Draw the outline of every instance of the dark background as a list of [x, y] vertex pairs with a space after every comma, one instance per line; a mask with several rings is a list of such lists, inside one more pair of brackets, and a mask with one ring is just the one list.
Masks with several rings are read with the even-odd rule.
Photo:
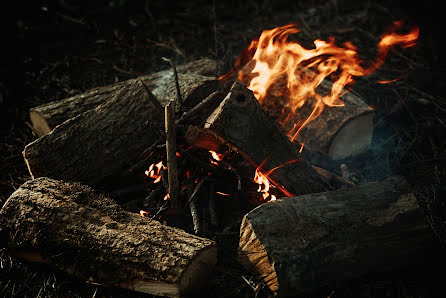
[[[80, 93], [94, 87], [124, 80], [167, 68], [161, 57], [166, 56], [180, 63], [202, 57], [214, 57], [219, 63], [218, 76], [228, 71], [239, 53], [263, 30], [294, 22], [301, 24], [305, 32], [298, 38], [308, 47], [313, 39], [334, 36], [340, 41], [350, 40], [357, 46], [365, 59], [372, 58], [380, 35], [394, 20], [404, 20], [408, 27], [416, 25], [420, 27], [420, 41], [416, 47], [395, 52], [379, 72], [369, 78], [359, 79], [354, 88], [371, 104], [399, 136], [400, 142], [392, 148], [399, 170], [426, 195], [426, 200], [441, 235], [442, 210], [445, 187], [444, 175], [446, 112], [444, 96], [446, 71], [443, 9], [440, 1], [301, 1], [183, 1], [132, 1], [128, 0], [78, 1], [1, 1], [0, 132], [0, 207], [11, 193], [29, 178], [21, 153], [25, 145], [35, 139], [28, 116], [28, 109], [34, 106]], [[1, 249], [0, 296], [70, 296], [136, 296], [141, 295], [108, 288], [99, 288], [55, 272], [49, 268], [26, 264], [9, 256], [6, 248]], [[384, 296], [396, 297], [407, 296], [429, 297], [442, 287], [438, 264], [360, 278], [349, 285], [339, 285], [333, 297]], [[216, 296], [253, 296], [252, 290], [240, 277], [243, 272], [220, 266], [214, 288]], [[376, 85], [376, 79], [391, 79], [401, 75], [403, 79], [392, 85]], [[323, 289], [316, 297], [329, 295], [333, 289]]]

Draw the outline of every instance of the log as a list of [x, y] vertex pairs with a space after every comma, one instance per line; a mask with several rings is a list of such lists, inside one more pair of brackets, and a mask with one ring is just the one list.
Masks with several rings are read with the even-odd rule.
[[124, 211], [110, 199], [96, 193], [92, 188], [76, 183], [68, 183], [43, 177], [25, 183], [11, 195], [0, 212], [0, 229], [7, 238], [9, 246], [16, 254], [32, 262], [46, 262], [52, 264], [59, 269], [81, 278], [100, 284], [117, 286], [149, 294], [173, 297], [179, 297], [201, 289], [206, 284], [201, 281], [210, 275], [216, 262], [217, 247], [213, 241], [195, 236], [140, 215]]
[[[313, 150], [319, 150], [329, 155], [332, 159], [337, 160], [357, 155], [366, 151], [369, 147], [372, 139], [374, 110], [358, 95], [351, 91], [342, 95], [340, 99], [344, 102], [345, 106], [341, 107], [328, 107], [327, 105], [321, 115], [306, 125], [298, 135], [298, 140]], [[262, 102], [262, 107], [278, 118], [284, 118], [281, 114], [289, 95], [285, 90], [288, 90], [286, 86], [286, 77], [282, 77], [270, 87], [266, 96]], [[286, 131], [290, 131], [296, 123], [302, 123], [311, 113], [315, 100], [311, 99], [304, 106], [299, 109], [297, 113], [288, 120], [283, 128]], [[242, 80], [245, 84], [249, 83], [254, 74], [251, 72], [255, 65], [255, 61], [251, 61], [240, 70], [244, 75]], [[332, 83], [324, 79], [318, 87], [318, 92], [324, 94], [330, 94], [332, 87]]]
[[[87, 92], [64, 99], [47, 103], [30, 109], [30, 118], [34, 129], [38, 137], [48, 134], [54, 128], [65, 121], [94, 108], [112, 98], [124, 87], [141, 79], [147, 87], [151, 90], [163, 105], [167, 102], [168, 96], [172, 96], [172, 86], [174, 89], [174, 77], [170, 69], [133, 79], [106, 86], [95, 88]], [[215, 91], [215, 87], [216, 81], [206, 76], [211, 76], [215, 74], [216, 65], [214, 60], [205, 58], [178, 66], [180, 88], [185, 96], [186, 102], [193, 102], [197, 101], [197, 97], [201, 99], [205, 98], [204, 94], [209, 90], [211, 92]], [[195, 88], [197, 88], [197, 81], [202, 83], [198, 85], [199, 89], [194, 91], [191, 81], [195, 83]]]
[[327, 285], [332, 286], [334, 282], [344, 281], [371, 272], [399, 269], [405, 266], [427, 262], [436, 245], [433, 234], [415, 197], [402, 177], [392, 177], [384, 181], [365, 184], [355, 187], [322, 193], [312, 194], [279, 200], [259, 206], [244, 217], [240, 231], [239, 254], [241, 262], [248, 268], [259, 273], [272, 291], [282, 296], [294, 295]]
[[137, 159], [141, 153], [161, 137], [163, 132], [163, 109], [151, 92], [146, 88], [142, 81], [136, 81], [124, 87], [114, 98], [108, 102], [67, 121], [55, 128], [52, 133], [44, 136], [27, 145], [23, 154], [32, 178], [47, 177], [68, 181], [82, 182], [91, 186], [99, 186], [109, 179], [110, 186], [113, 186], [110, 179], [120, 177], [120, 173]]
[[205, 128], [213, 130], [222, 138], [238, 149], [245, 157], [253, 162], [255, 166], [262, 165], [262, 169], [266, 172], [273, 171], [269, 176], [272, 183], [284, 191], [288, 197], [291, 194], [304, 194], [323, 191], [329, 189], [317, 173], [299, 153], [297, 147], [285, 136], [277, 125], [261, 107], [251, 91], [236, 81], [227, 96], [220, 105], [206, 121]]

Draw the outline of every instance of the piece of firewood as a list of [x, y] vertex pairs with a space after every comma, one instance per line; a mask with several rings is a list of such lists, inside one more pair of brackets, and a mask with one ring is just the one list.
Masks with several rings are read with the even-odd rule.
[[180, 208], [178, 197], [179, 186], [178, 177], [177, 164], [176, 151], [177, 153], [176, 144], [176, 129], [175, 118], [176, 100], [171, 100], [165, 107], [165, 122], [166, 144], [167, 163], [168, 177], [168, 193], [170, 198], [170, 202], [171, 208]]
[[[165, 95], [172, 95], [172, 85], [174, 88], [174, 77], [170, 69], [137, 78], [102, 87], [95, 88], [87, 92], [64, 99], [47, 103], [30, 109], [30, 118], [34, 129], [39, 137], [47, 134], [58, 125], [69, 119], [94, 108], [112, 98], [125, 86], [133, 83], [137, 80], [142, 80], [147, 87], [152, 91], [162, 104], [166, 104], [167, 98]], [[211, 92], [215, 91], [214, 85], [217, 84], [215, 80], [207, 76], [211, 76], [215, 71], [215, 61], [207, 58], [205, 58], [178, 66], [180, 88], [184, 97], [188, 102], [197, 101], [197, 97], [205, 98], [207, 94], [203, 96], [207, 91]], [[192, 80], [195, 80], [195, 87], [199, 87], [194, 94], [193, 89], [190, 85]], [[200, 81], [202, 85], [196, 83]]]
[[242, 222], [240, 233], [239, 252], [240, 260], [244, 265], [260, 274], [271, 290], [275, 293], [283, 296], [292, 295], [353, 278], [370, 272], [396, 269], [408, 265], [426, 262], [435, 249], [436, 243], [423, 212], [405, 180], [400, 177], [392, 177], [384, 181], [365, 184], [355, 187], [327, 192], [282, 199], [261, 205], [246, 215]]
[[189, 126], [186, 131], [185, 138], [190, 145], [195, 147], [222, 153], [227, 150], [229, 145], [224, 139], [219, 136], [212, 130], [195, 126]]
[[9, 247], [18, 255], [30, 261], [47, 262], [68, 273], [99, 284], [112, 285], [159, 296], [179, 297], [201, 289], [205, 284], [202, 280], [208, 278], [216, 262], [217, 248], [213, 241], [195, 236], [140, 215], [124, 211], [110, 199], [97, 194], [92, 188], [76, 183], [68, 183], [43, 177], [25, 183], [11, 195], [0, 212], [0, 228], [7, 237]]
[[297, 148], [282, 132], [278, 126], [261, 107], [251, 91], [236, 81], [226, 97], [206, 121], [205, 127], [214, 131], [222, 138], [240, 150], [242, 154], [257, 166], [262, 165], [262, 169], [266, 172], [272, 171], [269, 176], [272, 183], [280, 188], [284, 187], [288, 193], [297, 195], [325, 191], [329, 188], [317, 173], [299, 153]]
[[51, 134], [46, 135], [27, 145], [23, 153], [26, 162], [30, 173], [33, 178], [46, 176], [55, 179], [82, 182], [93, 187], [104, 182], [109, 178], [118, 178], [121, 172], [139, 157], [141, 153], [161, 137], [163, 132], [163, 108], [141, 81], [136, 81], [124, 87], [114, 98], [92, 110], [86, 112], [56, 127]]
[[[351, 91], [343, 94], [340, 99], [344, 102], [345, 106], [341, 107], [333, 107], [325, 106], [324, 110], [321, 115], [307, 124], [299, 134], [297, 140], [314, 150], [319, 150], [328, 154], [332, 159], [336, 160], [360, 154], [367, 150], [371, 143], [373, 131], [373, 119], [374, 115], [373, 110], [360, 96]], [[282, 76], [268, 90], [266, 97], [262, 101], [262, 106], [275, 117], [280, 118], [284, 118], [281, 114], [285, 106], [284, 103], [289, 100], [286, 77]], [[292, 116], [288, 120], [283, 128], [286, 131], [291, 130], [296, 123], [302, 123], [311, 114], [315, 100], [312, 98]], [[332, 83], [324, 79], [320, 84], [318, 88], [318, 92], [324, 94], [330, 94], [332, 87]], [[255, 65], [255, 61], [252, 61], [244, 66], [240, 72], [250, 74]], [[249, 82], [252, 75], [245, 76], [244, 81]]]

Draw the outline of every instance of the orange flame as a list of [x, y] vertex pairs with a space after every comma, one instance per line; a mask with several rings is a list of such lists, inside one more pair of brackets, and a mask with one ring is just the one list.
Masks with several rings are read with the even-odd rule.
[[160, 162], [156, 164], [152, 164], [149, 168], [149, 170], [146, 170], [145, 173], [148, 177], [155, 179], [156, 180], [152, 182], [154, 183], [157, 183], [161, 181], [161, 169], [164, 169], [165, 171], [166, 167], [163, 164], [161, 160]]
[[212, 150], [209, 150], [209, 152], [214, 160], [219, 161], [223, 160], [224, 155], [222, 154], [220, 154]]
[[259, 184], [257, 191], [258, 192], [262, 193], [262, 197], [265, 201], [269, 196], [270, 200], [276, 200], [276, 196], [269, 194], [270, 186], [270, 182], [267, 176], [263, 173], [262, 172], [260, 165], [256, 170], [255, 173], [254, 179], [253, 181], [258, 184]]
[[[314, 49], [306, 49], [297, 42], [288, 40], [289, 36], [299, 32], [296, 24], [287, 25], [270, 30], [263, 31], [259, 39], [252, 41], [250, 45], [240, 56], [231, 71], [218, 79], [226, 79], [237, 73], [238, 80], [247, 85], [264, 108], [272, 112], [280, 110], [279, 123], [286, 127], [292, 127], [288, 132], [290, 139], [294, 141], [303, 127], [321, 114], [326, 106], [333, 107], [345, 106], [340, 98], [343, 94], [344, 87], [349, 87], [354, 81], [354, 77], [365, 76], [377, 70], [383, 63], [391, 47], [398, 45], [405, 47], [414, 46], [419, 34], [419, 29], [415, 28], [407, 34], [401, 34], [395, 33], [402, 28], [403, 22], [394, 22], [388, 33], [384, 34], [377, 46], [377, 54], [375, 60], [364, 65], [363, 61], [359, 59], [357, 49], [352, 43], [346, 42], [341, 46], [337, 46], [333, 37], [326, 41], [318, 39], [314, 41]], [[312, 110], [310, 114], [305, 120], [301, 117], [297, 123], [294, 116], [310, 98], [311, 100]], [[326, 79], [330, 79], [332, 83], [329, 89], [321, 93], [322, 82]], [[268, 95], [275, 92], [279, 92], [277, 98]], [[283, 98], [287, 98], [287, 102], [283, 102]]]

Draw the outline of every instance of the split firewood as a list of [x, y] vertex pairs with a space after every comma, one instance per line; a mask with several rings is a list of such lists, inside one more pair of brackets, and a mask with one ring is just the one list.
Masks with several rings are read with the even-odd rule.
[[[142, 80], [147, 87], [151, 90], [160, 101], [164, 105], [175, 87], [174, 77], [171, 70], [169, 69], [135, 79], [93, 89], [84, 93], [60, 100], [41, 105], [30, 109], [30, 118], [34, 129], [39, 137], [47, 134], [58, 125], [82, 113], [92, 109], [114, 97], [123, 87], [133, 83], [138, 80]], [[184, 97], [187, 102], [195, 102], [206, 97], [208, 90], [209, 94], [216, 90], [216, 81], [208, 76], [214, 75], [215, 69], [215, 61], [210, 59], [205, 58], [178, 66], [180, 88]], [[195, 81], [194, 86], [191, 87], [191, 81]]]
[[263, 170], [268, 173], [271, 182], [281, 189], [285, 188], [287, 195], [294, 194], [304, 194], [324, 191], [329, 189], [318, 174], [299, 153], [297, 147], [285, 136], [277, 125], [261, 107], [251, 91], [236, 81], [227, 96], [220, 105], [206, 121], [205, 127], [214, 131], [222, 138], [238, 149], [241, 154], [257, 166], [261, 165]]
[[[362, 98], [353, 92], [347, 92], [340, 98], [346, 105], [342, 107], [328, 107], [327, 105], [321, 115], [307, 124], [299, 134], [297, 139], [306, 146], [314, 150], [319, 150], [328, 154], [332, 159], [336, 160], [356, 155], [362, 153], [368, 149], [371, 143], [373, 131], [373, 119], [374, 115], [373, 110]], [[280, 79], [270, 87], [266, 96], [262, 101], [264, 108], [270, 112], [273, 116], [280, 118], [282, 113], [283, 105], [289, 95], [285, 91], [287, 90], [285, 77]], [[315, 101], [311, 99], [300, 108], [296, 114], [290, 117], [283, 128], [286, 132], [292, 129], [294, 124], [302, 122], [311, 114]], [[317, 90], [322, 93], [330, 93], [332, 88], [332, 83], [328, 81], [323, 80]], [[255, 64], [255, 60], [245, 66], [241, 71], [244, 73], [250, 73]], [[249, 76], [244, 79], [249, 81]]]
[[418, 204], [406, 181], [400, 177], [392, 177], [384, 181], [365, 184], [360, 186], [328, 192], [306, 195], [274, 201], [260, 206], [244, 216], [240, 231], [239, 254], [241, 262], [248, 268], [255, 270], [262, 278], [273, 292], [282, 296], [292, 295], [353, 278], [371, 272], [398, 269], [410, 264], [425, 263], [435, 250], [436, 242], [422, 210]]
[[0, 226], [2, 233], [7, 236], [10, 248], [18, 255], [32, 262], [47, 262], [68, 273], [95, 283], [116, 286], [154, 295], [173, 297], [178, 297], [200, 291], [205, 284], [203, 280], [208, 279], [216, 262], [217, 248], [213, 241], [195, 236], [140, 215], [124, 211], [110, 199], [97, 194], [92, 188], [75, 183], [67, 183], [43, 177], [27, 182], [11, 195], [0, 212]]
[[163, 135], [163, 109], [151, 92], [145, 87], [142, 81], [136, 81], [124, 87], [114, 98], [92, 110], [86, 112], [60, 125], [49, 134], [42, 137], [27, 145], [23, 153], [26, 162], [31, 176], [35, 178], [44, 176], [62, 180], [82, 182], [91, 186], [101, 184], [110, 178], [119, 179], [121, 172], [135, 161], [145, 149], [149, 147]]

